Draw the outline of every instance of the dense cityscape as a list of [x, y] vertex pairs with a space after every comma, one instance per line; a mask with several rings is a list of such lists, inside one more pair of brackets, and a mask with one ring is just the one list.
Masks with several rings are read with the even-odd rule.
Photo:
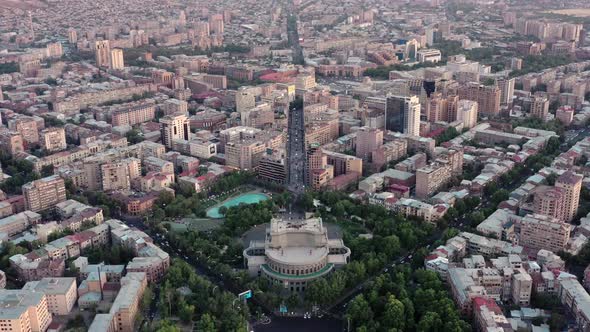
[[298, 332], [445, 332], [590, 331], [590, 3], [586, 0], [222, 0], [0, 0], [0, 331], [186, 332]]

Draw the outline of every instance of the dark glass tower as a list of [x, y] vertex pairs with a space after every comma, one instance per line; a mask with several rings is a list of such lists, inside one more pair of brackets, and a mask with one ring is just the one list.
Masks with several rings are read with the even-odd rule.
[[301, 106], [290, 109], [288, 116], [287, 158], [287, 164], [288, 172], [287, 187], [295, 196], [299, 196], [303, 194], [305, 190], [306, 168], [305, 130], [304, 115], [303, 107]]

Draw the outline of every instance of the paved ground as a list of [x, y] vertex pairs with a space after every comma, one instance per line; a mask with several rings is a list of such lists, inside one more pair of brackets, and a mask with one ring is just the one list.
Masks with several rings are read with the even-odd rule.
[[[268, 223], [258, 225], [254, 227], [245, 233], [241, 238], [242, 244], [243, 242], [244, 247], [248, 247], [251, 241], [263, 241], [265, 238], [265, 231]], [[334, 224], [324, 223], [324, 225], [328, 230], [328, 239], [337, 239], [342, 237], [342, 233], [340, 227]]]
[[313, 332], [317, 331], [326, 332], [341, 332], [343, 329], [343, 322], [335, 319], [327, 318], [318, 319], [288, 318], [273, 317], [271, 323], [267, 325], [259, 325], [253, 328], [253, 331], [258, 332]]

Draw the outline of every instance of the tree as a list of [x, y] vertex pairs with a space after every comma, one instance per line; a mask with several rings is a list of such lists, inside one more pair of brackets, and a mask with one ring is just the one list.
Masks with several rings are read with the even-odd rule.
[[390, 295], [386, 304], [385, 307], [384, 313], [381, 319], [383, 326], [387, 329], [397, 329], [400, 331], [404, 331], [404, 321], [405, 323], [404, 314], [404, 306], [402, 302], [394, 297], [396, 296]]
[[419, 332], [442, 331], [441, 326], [442, 328], [443, 324], [442, 320], [438, 314], [434, 312], [427, 312], [420, 320], [418, 324], [417, 331]]
[[507, 200], [509, 197], [509, 192], [505, 189], [500, 189], [493, 194], [491, 198], [492, 201], [496, 206], [503, 201]]
[[226, 214], [228, 210], [229, 209], [225, 206], [220, 206], [218, 210], [220, 215], [226, 215]]
[[551, 314], [551, 318], [549, 324], [551, 328], [551, 331], [562, 331], [566, 325], [567, 321], [565, 317], [561, 314], [554, 311]]
[[351, 322], [353, 326], [359, 326], [373, 319], [373, 313], [369, 304], [362, 294], [356, 296], [350, 303], [348, 307], [346, 312], [346, 316]]
[[469, 215], [469, 219], [471, 219], [471, 221], [470, 223], [472, 227], [476, 227], [477, 226], [484, 220], [485, 220], [485, 215], [480, 211], [475, 211], [477, 212], [473, 212]]
[[41, 175], [42, 177], [46, 177], [50, 176], [54, 174], [54, 168], [52, 164], [48, 165], [46, 165], [42, 167], [41, 171]]
[[192, 320], [193, 314], [194, 316], [195, 306], [193, 305], [187, 304], [183, 299], [178, 306], [179, 306], [178, 313], [179, 317], [183, 322], [188, 323]]
[[215, 321], [213, 317], [208, 313], [206, 313], [201, 316], [200, 320], [196, 323], [196, 329], [197, 331], [206, 332], [216, 332]]
[[140, 131], [136, 129], [133, 129], [128, 132], [125, 135], [129, 143], [133, 145], [143, 141], [144, 140], [143, 135]]

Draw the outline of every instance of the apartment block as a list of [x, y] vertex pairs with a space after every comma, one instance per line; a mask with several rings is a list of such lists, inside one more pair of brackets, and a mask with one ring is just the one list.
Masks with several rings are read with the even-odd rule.
[[421, 198], [426, 198], [435, 192], [446, 186], [451, 179], [452, 175], [452, 170], [449, 164], [435, 163], [431, 165], [421, 168], [416, 171], [416, 197]]
[[65, 183], [63, 179], [56, 175], [33, 181], [22, 186], [22, 189], [25, 200], [25, 205], [28, 210], [35, 212], [46, 210], [51, 208], [58, 203], [66, 200], [66, 194]]
[[28, 290], [0, 290], [0, 306], [2, 309], [0, 312], [0, 321], [4, 330], [9, 331], [13, 331], [24, 332], [28, 331], [35, 332], [45, 332], [49, 326], [52, 320], [52, 314], [49, 312], [46, 295], [42, 293]]
[[576, 216], [578, 209], [581, 188], [582, 184], [583, 176], [572, 172], [573, 171], [567, 171], [558, 177], [555, 183], [555, 187], [563, 189], [564, 195], [564, 200], [563, 217], [559, 219], [569, 222]]
[[478, 102], [478, 110], [481, 114], [489, 116], [498, 115], [500, 111], [501, 93], [500, 88], [496, 86], [486, 86], [475, 83], [472, 82], [460, 87], [458, 91], [458, 95], [460, 99], [465, 99]]
[[64, 128], [56, 127], [53, 127], [44, 129], [40, 132], [40, 137], [41, 147], [46, 151], [51, 152], [55, 152], [64, 150], [67, 148], [65, 132]]
[[536, 215], [528, 215], [521, 219], [516, 226], [518, 236], [518, 242], [521, 246], [537, 250], [544, 249], [556, 252], [563, 250], [569, 241], [572, 225], [567, 223], [563, 223], [559, 220], [548, 216], [535, 214]]
[[39, 292], [45, 294], [48, 310], [51, 314], [58, 315], [68, 315], [75, 305], [77, 298], [77, 287], [76, 278], [70, 278], [65, 277], [61, 278], [44, 278], [38, 281], [31, 281], [26, 283], [22, 289], [32, 291]]
[[146, 103], [130, 107], [131, 108], [115, 110], [111, 116], [111, 122], [113, 126], [132, 126], [155, 119], [155, 105], [150, 103]]

